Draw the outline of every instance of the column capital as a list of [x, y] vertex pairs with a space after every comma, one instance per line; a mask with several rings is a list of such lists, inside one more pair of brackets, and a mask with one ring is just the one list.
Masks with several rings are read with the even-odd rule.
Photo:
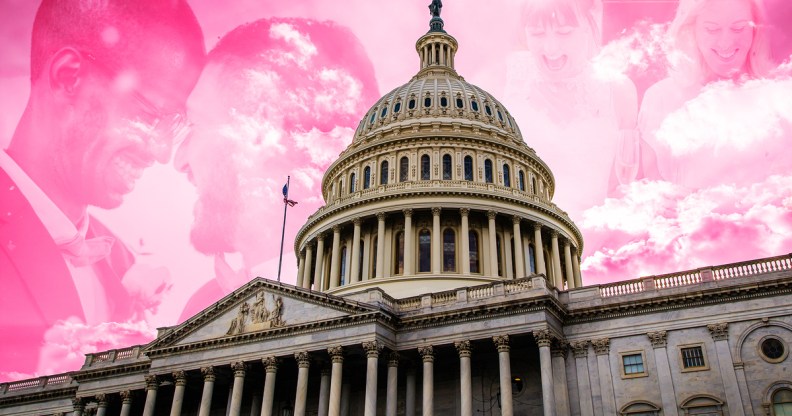
[[362, 218], [360, 217], [357, 217], [353, 218], [353, 225], [358, 226], [360, 226], [362, 223]]
[[606, 338], [597, 339], [591, 341], [593, 347], [596, 355], [604, 355], [609, 354], [610, 344], [610, 339], [606, 337]]
[[553, 336], [549, 329], [544, 329], [538, 330], [533, 331], [533, 335], [539, 347], [550, 347]]
[[298, 367], [301, 368], [309, 368], [310, 366], [310, 355], [307, 351], [303, 351], [301, 352], [297, 352], [293, 355], [298, 363]]
[[378, 212], [375, 214], [379, 222], [380, 221], [384, 221], [386, 217], [386, 213], [384, 212]]
[[339, 224], [335, 224], [337, 225], [333, 225], [332, 228], [334, 234], [337, 234], [341, 232], [341, 225]]
[[212, 366], [208, 366], [206, 367], [202, 367], [200, 370], [205, 382], [214, 382], [216, 377], [214, 367]]
[[418, 347], [418, 351], [422, 358], [423, 362], [432, 362], [434, 361], [434, 357], [433, 346], [431, 345], [428, 345], [424, 346]]
[[588, 350], [589, 340], [579, 340], [577, 341], [571, 341], [570, 344], [576, 358], [585, 358], [588, 354]]
[[231, 362], [231, 367], [234, 372], [234, 377], [243, 377], [245, 376], [246, 368], [246, 364], [241, 361]]
[[413, 209], [411, 208], [405, 208], [407, 209], [403, 209], [402, 211], [405, 217], [411, 217], [413, 213]]
[[306, 256], [306, 255], [305, 251], [300, 251], [299, 255], [299, 259], [304, 260]]
[[653, 331], [646, 333], [653, 347], [654, 348], [662, 348], [666, 347], [667, 343], [667, 331]]
[[315, 238], [316, 238], [317, 243], [324, 240], [325, 236], [326, 236], [326, 232], [322, 231], [317, 233]]
[[469, 208], [461, 208], [460, 210], [460, 214], [462, 217], [466, 217], [469, 216], [470, 210]]
[[442, 209], [439, 207], [433, 207], [432, 206], [431, 211], [434, 217], [435, 216], [439, 216], [441, 212]]
[[80, 412], [84, 409], [85, 405], [85, 399], [81, 397], [77, 397], [72, 399], [72, 404], [75, 411], [75, 412], [80, 411]]
[[328, 348], [328, 352], [331, 357], [332, 363], [343, 363], [344, 358], [343, 351], [343, 347], [339, 345], [339, 346], [330, 347]]
[[362, 342], [362, 346], [366, 352], [367, 358], [378, 358], [380, 353], [383, 348], [383, 344], [376, 340], [371, 341]]
[[728, 323], [724, 322], [719, 323], [711, 324], [706, 325], [708, 330], [709, 330], [710, 334], [714, 341], [727, 340], [728, 338]]
[[570, 251], [572, 246], [569, 239], [564, 239], [563, 243], [565, 247], [569, 247], [570, 249]]
[[279, 359], [273, 356], [269, 356], [267, 357], [262, 358], [262, 362], [265, 367], [265, 372], [270, 373], [276, 373], [278, 368], [279, 363]]
[[107, 407], [108, 405], [108, 399], [107, 394], [103, 393], [100, 393], [95, 396], [96, 401], [98, 402], [98, 406], [101, 407]]
[[400, 359], [400, 355], [397, 351], [393, 351], [389, 353], [388, 358], [388, 367], [398, 367]]
[[567, 349], [569, 348], [569, 344], [566, 340], [560, 339], [555, 339], [551, 344], [551, 355], [554, 357], [565, 357], [567, 353]]
[[493, 210], [488, 210], [486, 214], [488, 218], [488, 219], [493, 220], [496, 218], [497, 214], [497, 212]]
[[325, 366], [323, 367], [322, 367], [320, 372], [322, 376], [328, 376], [328, 378], [331, 374], [331, 368], [326, 366]]
[[175, 385], [180, 386], [185, 386], [186, 384], [186, 372], [182, 370], [177, 370], [179, 371], [174, 371], [172, 374], [173, 380], [174, 378]]
[[119, 393], [120, 396], [122, 400], [122, 404], [131, 404], [132, 400], [132, 392], [129, 390], [124, 390]]
[[502, 335], [498, 335], [493, 337], [493, 341], [495, 344], [499, 353], [502, 352], [509, 352], [510, 348], [509, 341], [509, 336], [506, 334]]
[[557, 239], [559, 235], [558, 231], [553, 229], [550, 234], [552, 239]]
[[514, 224], [520, 224], [522, 220], [522, 217], [518, 216], [519, 215], [514, 215], [512, 218], [513, 225]]
[[469, 340], [460, 341], [454, 342], [454, 345], [457, 350], [459, 354], [460, 358], [465, 357], [470, 357], [472, 354], [472, 346]]
[[146, 390], [156, 390], [158, 387], [158, 379], [156, 375], [150, 374], [145, 376]]

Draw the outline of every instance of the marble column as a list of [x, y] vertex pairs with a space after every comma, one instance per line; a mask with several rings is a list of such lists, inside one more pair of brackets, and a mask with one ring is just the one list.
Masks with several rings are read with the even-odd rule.
[[434, 408], [433, 403], [434, 394], [433, 387], [433, 363], [434, 359], [433, 348], [430, 344], [427, 346], [419, 347], [418, 351], [422, 358], [423, 364], [423, 382], [422, 405], [422, 416], [433, 416], [433, 412]]
[[569, 342], [574, 353], [576, 369], [579, 401], [581, 416], [594, 416], [591, 385], [589, 375], [587, 358], [589, 341], [587, 340]]
[[342, 345], [328, 348], [328, 353], [330, 354], [332, 362], [332, 370], [330, 386], [330, 395], [328, 409], [328, 416], [340, 416], [340, 408], [341, 390], [343, 379], [343, 362], [344, 358]]
[[553, 258], [552, 259], [552, 263], [554, 275], [553, 284], [558, 290], [564, 290], [563, 283], [563, 279], [560, 262], [560, 254], [558, 242], [558, 232], [554, 230], [551, 233], [551, 246]]
[[460, 360], [460, 412], [461, 416], [473, 416], [472, 401], [472, 381], [471, 360], [472, 348], [469, 340], [465, 340], [463, 341], [455, 342], [454, 344], [459, 354]]
[[353, 219], [353, 229], [351, 261], [350, 276], [347, 282], [355, 283], [360, 281], [360, 240], [362, 219], [358, 217]]
[[664, 415], [671, 416], [678, 416], [678, 406], [671, 372], [667, 352], [667, 331], [654, 331], [646, 333], [654, 350], [655, 361], [657, 369], [658, 380], [663, 411]]
[[146, 375], [145, 378], [147, 395], [146, 393], [146, 399], [144, 407], [143, 416], [153, 416], [155, 411], [156, 399], [158, 387], [158, 380], [156, 375]]
[[211, 405], [215, 380], [215, 376], [214, 367], [209, 366], [201, 368], [201, 372], [204, 378], [204, 382], [202, 394], [202, 398], [200, 404], [199, 416], [209, 416], [211, 411]]
[[302, 280], [302, 287], [306, 289], [311, 289], [312, 272], [311, 274], [312, 267], [313, 255], [313, 245], [314, 244], [310, 243], [306, 245], [305, 263], [304, 272]]
[[435, 207], [431, 209], [433, 217], [432, 245], [431, 250], [431, 257], [432, 271], [435, 275], [441, 273], [442, 267], [442, 241], [440, 219], [441, 208]]
[[73, 409], [73, 416], [82, 416], [84, 411], [85, 407], [84, 399], [79, 397], [72, 399]]
[[385, 222], [386, 214], [383, 212], [379, 212], [376, 214], [378, 221], [377, 243], [376, 258], [376, 271], [375, 278], [382, 278], [384, 275], [384, 271], [385, 263], [384, 265], [385, 245]]
[[303, 285], [302, 281], [304, 273], [305, 267], [305, 254], [302, 252], [300, 252], [298, 258], [298, 270], [295, 285], [297, 287], [302, 287]]
[[566, 372], [566, 365], [565, 360], [568, 348], [568, 343], [563, 340], [554, 340], [551, 344], [552, 367], [554, 378], [554, 391], [556, 403], [556, 411], [559, 416], [570, 416], [570, 408]]
[[606, 414], [614, 414], [618, 411], [615, 400], [612, 375], [610, 366], [609, 351], [610, 342], [609, 338], [596, 339], [591, 341], [593, 347], [596, 355], [603, 411]]
[[316, 236], [317, 241], [316, 262], [315, 267], [314, 280], [314, 290], [320, 291], [324, 291], [324, 283], [322, 278], [324, 258], [324, 235], [325, 234], [321, 233]]
[[576, 287], [574, 276], [571, 249], [570, 243], [567, 239], [564, 243], [565, 266], [565, 270], [567, 279], [567, 289], [572, 289]]
[[501, 398], [501, 416], [511, 416], [514, 414], [513, 409], [513, 399], [511, 379], [509, 335], [500, 335], [493, 337], [493, 341], [497, 347], [499, 360], [499, 379]]
[[728, 341], [728, 323], [718, 323], [706, 325], [715, 343], [718, 364], [720, 371], [730, 416], [744, 416], [741, 397], [734, 367], [734, 363], [731, 354]]
[[298, 365], [298, 371], [294, 412], [294, 416], [305, 416], [307, 398], [308, 382], [310, 362], [310, 355], [306, 352], [296, 352], [294, 355]]
[[396, 351], [389, 353], [387, 378], [386, 411], [386, 416], [397, 416], [398, 384], [398, 370], [400, 354]]
[[234, 378], [231, 397], [229, 416], [239, 416], [240, 414], [243, 394], [246, 369], [245, 363], [240, 361], [230, 363], [231, 367], [234, 372]]
[[547, 278], [547, 272], [544, 259], [544, 252], [542, 240], [542, 232], [541, 234], [542, 225], [539, 223], [534, 223], [534, 239], [536, 274], [542, 274]]
[[264, 386], [261, 410], [261, 416], [271, 416], [273, 412], [274, 396], [276, 383], [276, 379], [279, 361], [275, 356], [262, 358], [262, 362], [265, 368], [265, 382]]
[[573, 268], [573, 274], [576, 288], [583, 287], [579, 262], [579, 258], [576, 247], [572, 258], [573, 264], [572, 262]]
[[253, 392], [251, 401], [251, 405], [250, 416], [260, 416], [262, 407], [262, 392]]
[[463, 275], [470, 275], [470, 258], [469, 235], [469, 214], [470, 210], [467, 208], [460, 208], [461, 224], [461, 233], [460, 237], [461, 245], [461, 253], [462, 271]]
[[120, 391], [120, 396], [122, 400], [122, 404], [120, 414], [120, 416], [129, 416], [131, 411], [132, 401], [132, 394], [130, 390]]
[[555, 400], [555, 396], [553, 388], [553, 384], [552, 361], [550, 347], [553, 336], [548, 329], [533, 331], [533, 335], [539, 347], [540, 357], [540, 365], [542, 393], [543, 411], [544, 416], [556, 416]]
[[521, 218], [516, 215], [513, 218], [513, 230], [514, 250], [515, 272], [516, 273], [515, 278], [522, 278], [526, 276], [525, 269], [525, 252], [522, 245], [521, 222]]
[[107, 395], [102, 393], [103, 394], [100, 394], [96, 395], [97, 405], [97, 409], [96, 416], [106, 416], [107, 414], [108, 400]]
[[341, 416], [349, 416], [350, 401], [350, 397], [352, 388], [348, 379], [345, 379], [343, 383], [342, 382], [341, 397], [340, 412]]
[[495, 220], [497, 215], [496, 211], [487, 211], [488, 223], [488, 240], [490, 260], [490, 277], [498, 277], [498, 256], [496, 238], [497, 238], [496, 229], [496, 224]]
[[183, 371], [176, 371], [171, 374], [174, 380], [175, 389], [171, 407], [170, 416], [180, 416], [182, 408], [186, 386], [186, 373]]
[[416, 392], [416, 372], [414, 367], [408, 366], [406, 371], [405, 390], [405, 416], [415, 416]]
[[340, 226], [336, 224], [333, 228], [333, 237], [331, 255], [331, 262], [330, 275], [329, 288], [332, 289], [339, 286], [340, 276]]
[[318, 411], [318, 416], [327, 416], [329, 409], [329, 404], [331, 372], [329, 367], [323, 367], [321, 371], [320, 384], [319, 398]]
[[404, 223], [404, 268], [403, 275], [406, 276], [414, 274], [414, 266], [415, 262], [414, 258], [413, 239], [412, 217], [413, 211], [412, 209], [404, 209], [403, 212], [405, 220]]
[[362, 343], [363, 348], [366, 352], [367, 360], [366, 383], [365, 389], [364, 416], [376, 416], [377, 404], [378, 358], [383, 346], [377, 340]]

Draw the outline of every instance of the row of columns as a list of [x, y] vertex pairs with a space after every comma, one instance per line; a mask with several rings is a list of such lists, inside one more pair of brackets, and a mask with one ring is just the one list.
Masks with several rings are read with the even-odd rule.
[[[316, 262], [310, 268], [314, 255], [312, 243], [307, 244], [304, 253], [300, 253], [298, 265], [298, 286], [309, 289], [312, 280], [319, 290], [330, 289], [340, 286], [340, 275], [341, 225], [333, 226], [329, 282], [322, 282], [324, 268], [325, 234], [321, 233], [316, 236]], [[582, 287], [578, 249], [566, 238], [563, 243], [564, 257], [564, 271], [567, 278], [567, 289]], [[432, 233], [431, 272], [440, 275], [442, 268], [441, 207], [432, 208]], [[404, 209], [404, 275], [414, 275], [415, 254], [412, 221], [413, 209]], [[462, 275], [470, 275], [469, 223], [470, 208], [461, 208], [460, 252]], [[377, 212], [377, 248], [375, 258], [375, 278], [383, 278], [385, 269], [385, 245], [386, 213]], [[490, 276], [496, 276], [498, 268], [496, 220], [498, 214], [494, 211], [487, 211]], [[352, 242], [349, 283], [357, 283], [360, 273], [360, 252], [361, 218], [355, 218]], [[553, 285], [558, 288], [564, 287], [558, 232], [552, 229], [550, 247], [552, 255]], [[533, 238], [535, 250], [536, 273], [549, 276], [543, 253], [542, 224], [533, 222]], [[512, 231], [515, 253], [524, 253], [522, 234], [522, 217], [515, 215], [512, 218], [513, 227]], [[527, 268], [524, 255], [514, 255], [516, 278], [526, 277]]]

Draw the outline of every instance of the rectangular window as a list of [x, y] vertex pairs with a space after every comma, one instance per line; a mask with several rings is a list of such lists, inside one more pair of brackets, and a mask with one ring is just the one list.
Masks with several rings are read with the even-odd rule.
[[628, 354], [622, 356], [624, 373], [627, 376], [643, 374], [645, 373], [643, 358], [642, 354]]
[[687, 369], [690, 368], [697, 368], [705, 366], [704, 358], [702, 349], [699, 345], [694, 347], [682, 348], [681, 350], [683, 362], [683, 367]]

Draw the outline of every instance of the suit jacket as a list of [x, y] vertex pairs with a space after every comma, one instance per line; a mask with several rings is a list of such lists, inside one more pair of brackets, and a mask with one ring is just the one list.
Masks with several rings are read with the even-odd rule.
[[[85, 319], [77, 291], [63, 256], [30, 204], [5, 171], [0, 168], [0, 330], [3, 340], [0, 344], [0, 364], [4, 369], [28, 373], [35, 371], [38, 361], [38, 355], [45, 331], [58, 321], [72, 317]], [[128, 319], [132, 312], [129, 296], [121, 283], [121, 279], [134, 262], [133, 254], [116, 238], [109, 256], [93, 265], [107, 294], [111, 320], [120, 321]], [[88, 238], [101, 235], [112, 236], [109, 230], [92, 217], [89, 221]]]

